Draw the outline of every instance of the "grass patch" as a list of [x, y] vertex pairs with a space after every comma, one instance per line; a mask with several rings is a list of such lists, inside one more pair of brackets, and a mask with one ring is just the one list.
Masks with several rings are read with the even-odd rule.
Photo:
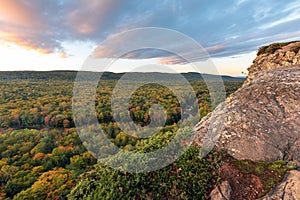
[[[287, 45], [298, 41], [292, 41], [290, 42], [275, 43], [265, 46], [264, 46], [260, 48], [259, 49], [257, 53], [257, 57], [258, 56], [262, 54], [268, 54], [266, 55], [272, 54], [277, 50], [283, 48], [281, 47], [287, 46]], [[299, 49], [295, 49], [295, 50], [299, 50], [300, 47], [297, 48]]]

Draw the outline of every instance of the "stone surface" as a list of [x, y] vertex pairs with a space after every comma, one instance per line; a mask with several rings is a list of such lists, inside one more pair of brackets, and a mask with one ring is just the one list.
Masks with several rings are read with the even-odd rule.
[[300, 142], [300, 50], [297, 54], [290, 49], [300, 44], [300, 42], [294, 42], [276, 51], [272, 54], [261, 54], [254, 60], [253, 64], [249, 69], [249, 74], [247, 79], [242, 87], [229, 97], [210, 114], [206, 117], [195, 127], [197, 132], [195, 139], [195, 143], [205, 147], [206, 149], [211, 150], [215, 144], [217, 149], [225, 149], [234, 157], [238, 159], [249, 159], [255, 161], [268, 161], [281, 160], [294, 161], [299, 164], [300, 160], [299, 150]]
[[300, 198], [300, 172], [295, 170], [288, 172], [288, 173], [284, 181], [279, 185], [272, 191], [267, 195], [264, 197], [260, 199], [262, 200], [299, 200]]
[[211, 200], [230, 200], [231, 198], [231, 193], [232, 191], [230, 186], [228, 182], [229, 181], [226, 181], [222, 182], [220, 186], [216, 187], [211, 193], [210, 196]]
[[[195, 142], [202, 146], [204, 141], [206, 141], [205, 137], [213, 138], [216, 143], [216, 147], [220, 149], [225, 149], [234, 157], [238, 159], [248, 159], [256, 161], [293, 160], [300, 161], [299, 151], [300, 127], [300, 66], [297, 65], [286, 68], [280, 68], [257, 74], [255, 79], [246, 83], [237, 91], [226, 100], [226, 106], [220, 105], [216, 110], [201, 121], [196, 128], [197, 134]], [[213, 127], [219, 127], [214, 134]], [[223, 119], [219, 119], [218, 116], [223, 116]], [[204, 142], [206, 147], [208, 142]]]
[[[204, 156], [213, 148], [226, 150], [233, 157], [240, 160], [267, 161], [283, 160], [288, 161], [288, 165], [295, 165], [300, 167], [300, 52], [295, 52], [291, 49], [300, 44], [300, 42], [295, 42], [283, 47], [272, 54], [260, 54], [254, 61], [252, 66], [248, 68], [249, 74], [243, 86], [229, 97], [212, 112], [201, 120], [201, 122], [194, 128], [197, 132], [194, 142], [205, 150], [203, 154]], [[284, 199], [289, 200], [300, 199], [300, 172], [295, 170], [288, 173], [286, 179], [269, 194], [261, 199], [266, 200]], [[232, 192], [231, 196], [232, 198], [237, 190], [231, 185]], [[235, 200], [240, 197], [234, 197]]]
[[286, 67], [287, 66], [300, 64], [300, 52], [299, 50], [296, 54], [293, 50], [293, 47], [298, 46], [300, 45], [300, 42], [295, 42], [286, 46], [281, 49], [279, 49], [272, 54], [262, 54], [258, 56], [257, 57], [253, 62], [253, 66], [252, 64], [248, 69], [248, 74], [246, 82], [248, 82], [255, 78], [257, 74], [262, 72], [278, 68]]

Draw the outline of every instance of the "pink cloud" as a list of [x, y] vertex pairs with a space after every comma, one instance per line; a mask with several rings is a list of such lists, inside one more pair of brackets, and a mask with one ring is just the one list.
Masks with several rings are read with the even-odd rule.
[[107, 18], [110, 13], [118, 6], [118, 1], [116, 0], [103, 1], [95, 0], [89, 0], [88, 2], [85, 0], [80, 0], [76, 2], [76, 3], [69, 13], [67, 13], [67, 16], [66, 23], [69, 27], [73, 29], [80, 35], [90, 35], [94, 33], [107, 23]]
[[18, 0], [2, 0], [0, 3], [0, 17], [1, 21], [12, 26], [16, 26], [28, 28], [37, 28], [37, 27], [41, 28], [45, 25], [41, 19], [41, 18], [37, 16], [38, 11], [35, 9], [37, 8], [32, 5], [34, 4], [30, 4], [26, 1]]
[[34, 0], [30, 1], [22, 0], [2, 0], [0, 3], [0, 40], [9, 42], [17, 45], [25, 49], [34, 50], [40, 53], [45, 54], [49, 54], [59, 52], [63, 52], [63, 50], [60, 43], [53, 37], [55, 33], [52, 29], [52, 27], [49, 23], [48, 19], [43, 11], [43, 2]]

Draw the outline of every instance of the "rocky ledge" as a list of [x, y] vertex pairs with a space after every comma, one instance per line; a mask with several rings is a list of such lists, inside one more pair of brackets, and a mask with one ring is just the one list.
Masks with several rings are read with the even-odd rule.
[[[194, 142], [201, 147], [208, 136], [211, 140], [216, 142], [215, 149], [220, 150], [226, 150], [230, 155], [239, 160], [268, 161], [284, 160], [293, 165], [300, 167], [300, 64], [300, 42], [293, 42], [284, 44], [274, 44], [260, 49], [258, 57], [253, 61], [253, 65], [248, 68], [249, 73], [247, 79], [242, 87], [226, 99], [225, 103], [221, 104], [209, 115], [201, 120], [201, 122], [196, 126], [197, 134]], [[282, 184], [278, 186], [275, 190], [263, 199], [300, 199], [300, 178], [299, 171], [290, 171]], [[218, 130], [218, 134], [207, 134], [213, 130]]]

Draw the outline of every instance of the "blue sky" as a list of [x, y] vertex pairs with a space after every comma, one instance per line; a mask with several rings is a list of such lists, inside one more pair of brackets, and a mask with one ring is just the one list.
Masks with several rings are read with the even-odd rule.
[[[87, 0], [1, 0], [0, 5], [0, 51], [1, 55], [0, 64], [0, 70], [55, 70], [59, 69], [78, 70], [86, 58], [99, 43], [119, 33], [133, 28], [150, 27], [160, 27], [172, 29], [181, 32], [194, 39], [207, 49], [214, 63], [222, 74], [239, 75], [250, 65], [255, 56], [255, 52], [260, 46], [274, 42], [296, 40], [300, 38], [300, 2], [295, 0], [290, 1], [272, 0], [257, 1], [249, 0], [218, 0], [214, 1], [200, 0], [148, 0]], [[156, 53], [145, 57], [129, 57], [118, 62], [115, 67], [115, 71], [123, 71], [130, 65], [137, 65], [146, 62], [156, 62], [162, 59], [170, 61], [168, 65], [177, 67], [178, 71], [190, 71], [182, 63], [172, 62], [172, 58], [167, 55]]]

